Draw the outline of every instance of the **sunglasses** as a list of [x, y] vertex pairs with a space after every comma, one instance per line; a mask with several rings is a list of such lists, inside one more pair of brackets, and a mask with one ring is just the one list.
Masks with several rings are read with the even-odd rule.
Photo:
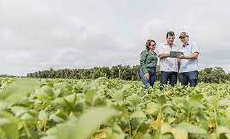
[[180, 39], [183, 39], [187, 37], [185, 37], [180, 37]]

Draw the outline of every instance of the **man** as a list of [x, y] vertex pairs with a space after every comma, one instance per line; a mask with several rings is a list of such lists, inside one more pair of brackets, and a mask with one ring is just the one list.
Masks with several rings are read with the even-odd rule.
[[183, 86], [184, 85], [187, 86], [188, 84], [189, 83], [191, 87], [195, 87], [198, 83], [198, 63], [199, 49], [200, 48], [195, 45], [190, 44], [189, 41], [189, 35], [185, 32], [181, 32], [179, 39], [180, 39], [182, 43], [182, 47], [180, 49], [181, 52], [183, 52], [183, 55], [181, 55], [181, 54], [177, 56], [179, 58], [180, 64], [180, 68], [179, 72], [180, 72], [179, 76], [179, 80]]
[[161, 73], [160, 77], [160, 81], [161, 87], [166, 84], [168, 84], [168, 80], [170, 84], [172, 86], [174, 86], [177, 82], [178, 64], [177, 58], [171, 58], [170, 55], [170, 51], [179, 51], [179, 49], [174, 43], [175, 35], [173, 31], [168, 31], [166, 35], [166, 42], [159, 45], [158, 52], [158, 57], [160, 58], [159, 63]]

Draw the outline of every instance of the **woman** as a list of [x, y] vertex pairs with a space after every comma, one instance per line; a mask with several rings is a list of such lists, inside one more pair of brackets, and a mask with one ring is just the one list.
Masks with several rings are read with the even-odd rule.
[[146, 45], [146, 50], [144, 50], [141, 52], [140, 67], [140, 75], [143, 83], [145, 87], [145, 89], [148, 89], [149, 85], [150, 86], [154, 87], [153, 86], [156, 79], [156, 67], [158, 59], [157, 55], [155, 51], [156, 44], [154, 40], [147, 40]]

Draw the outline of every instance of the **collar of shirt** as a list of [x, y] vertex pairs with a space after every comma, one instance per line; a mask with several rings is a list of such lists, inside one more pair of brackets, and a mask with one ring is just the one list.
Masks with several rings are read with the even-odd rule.
[[[166, 42], [163, 44], [166, 45], [171, 46]], [[172, 45], [175, 46], [175, 44]]]
[[181, 46], [184, 47], [184, 48], [190, 44], [188, 43], [184, 44]]

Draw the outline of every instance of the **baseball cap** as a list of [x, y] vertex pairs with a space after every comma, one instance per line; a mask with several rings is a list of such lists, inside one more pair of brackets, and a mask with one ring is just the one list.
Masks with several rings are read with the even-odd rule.
[[181, 32], [179, 38], [184, 37], [189, 37], [188, 33], [186, 32]]

